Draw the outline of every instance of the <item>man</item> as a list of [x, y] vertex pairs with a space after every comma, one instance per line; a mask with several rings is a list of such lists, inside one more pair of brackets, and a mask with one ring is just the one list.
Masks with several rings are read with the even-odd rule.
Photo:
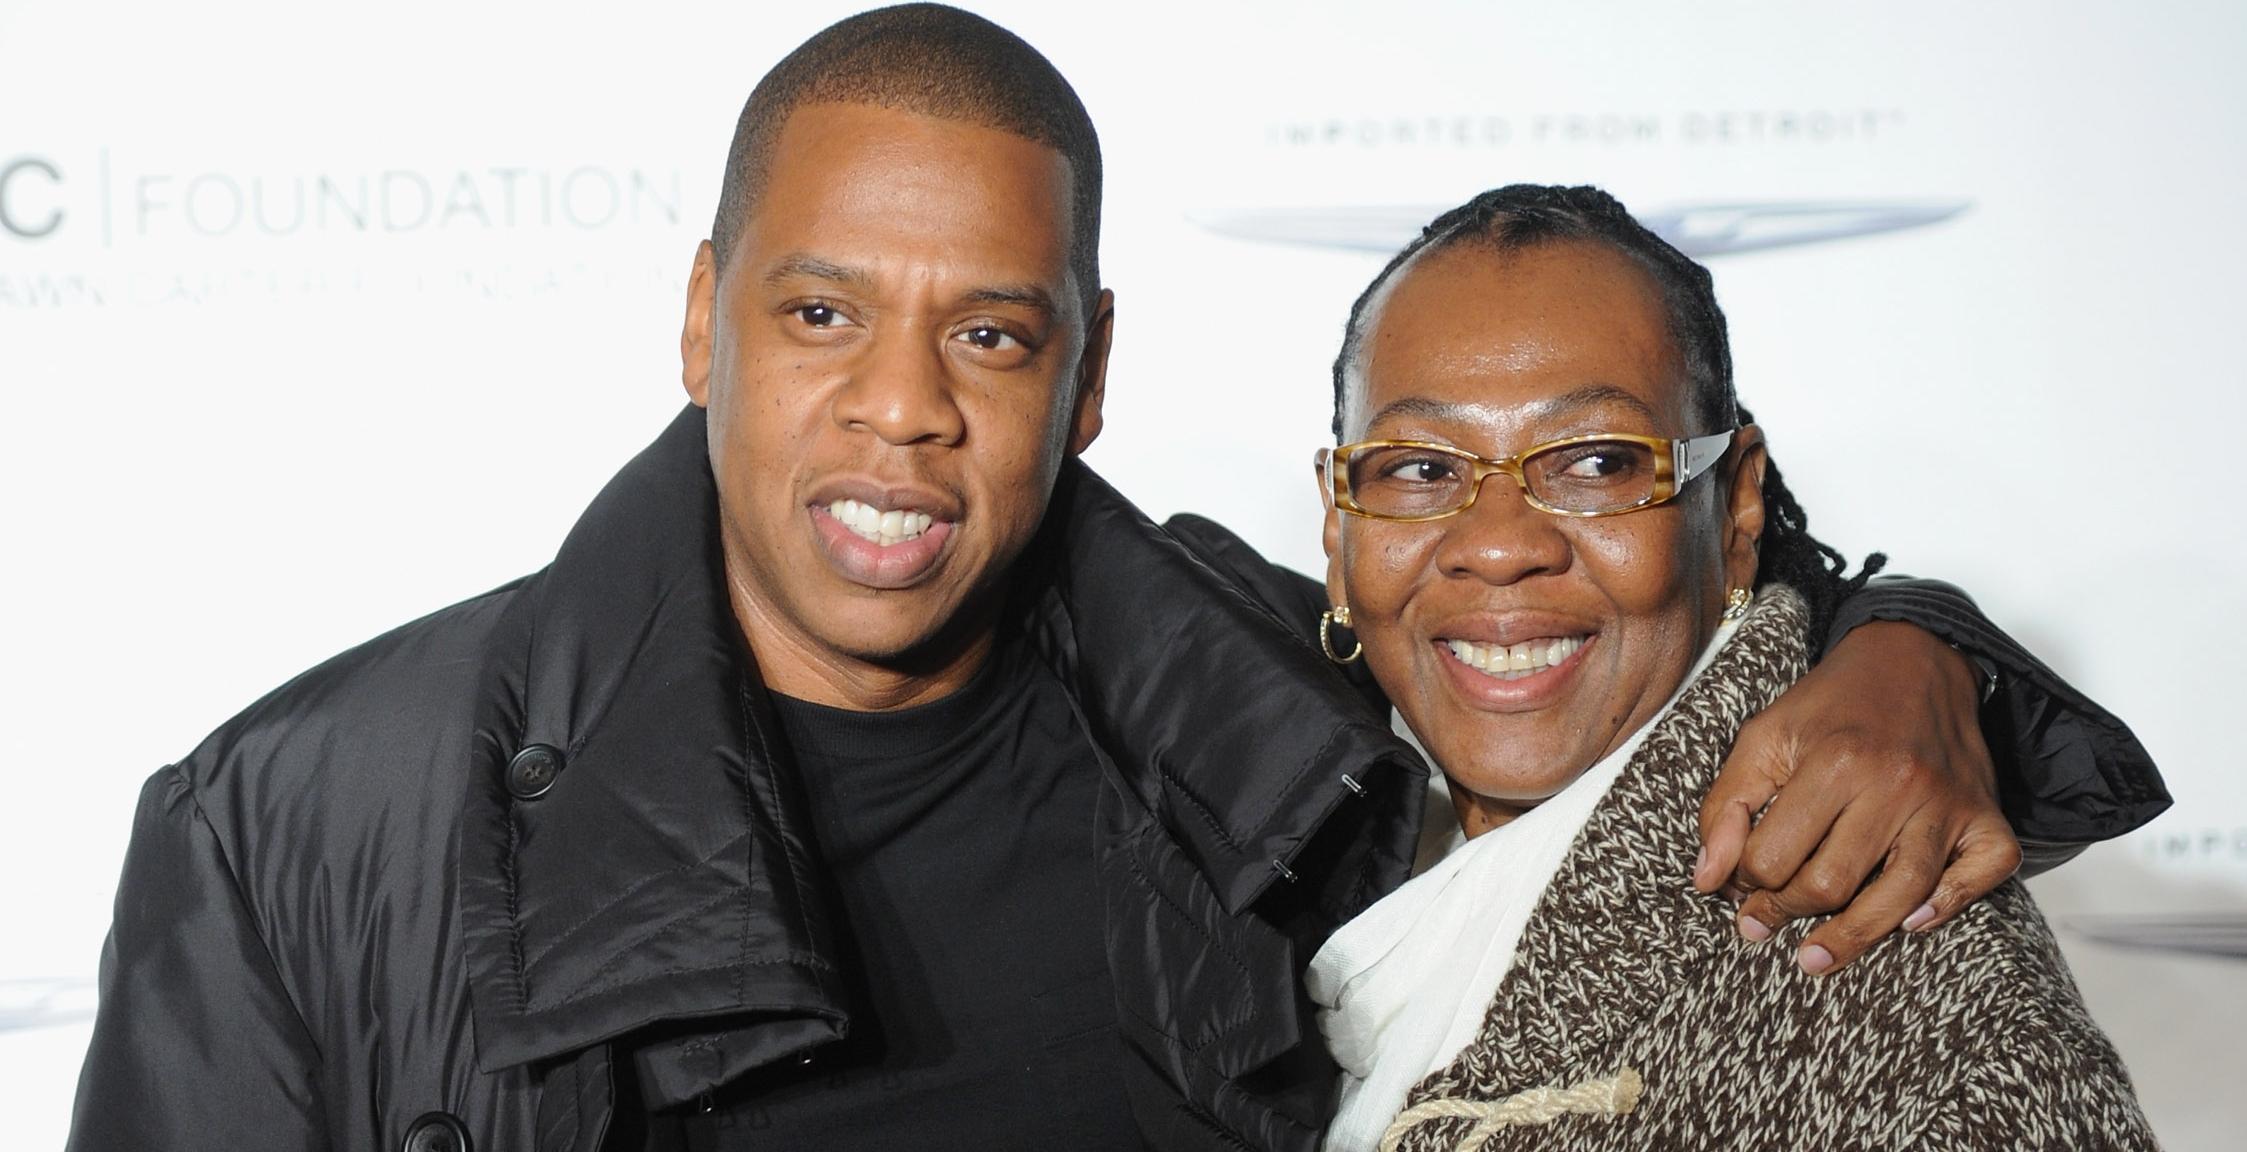
[[[1333, 1076], [1298, 987], [1301, 964], [1334, 926], [1406, 876], [1427, 770], [1309, 643], [1317, 591], [1201, 521], [1159, 529], [1073, 460], [1097, 435], [1114, 303], [1097, 278], [1099, 151], [1083, 107], [1043, 57], [1003, 30], [953, 9], [912, 5], [845, 20], [802, 46], [757, 86], [738, 127], [713, 237], [696, 255], [681, 349], [691, 406], [589, 509], [549, 569], [346, 652], [248, 709], [145, 790], [103, 966], [103, 1006], [77, 1100], [72, 1146], [450, 1150], [829, 1147], [1313, 1148], [1332, 1105]], [[1837, 919], [1836, 960], [1929, 902], [1938, 918], [1997, 881], [2016, 861], [1980, 750], [1973, 665], [1915, 630], [1888, 624], [1844, 640], [1713, 805], [1709, 887], [1743, 868], [1773, 922], [1908, 855], [1926, 883]], [[2041, 719], [2023, 741], [2002, 724], [2000, 750], [2065, 748], [2066, 771], [2007, 775], [2007, 810], [2058, 840], [2113, 835], [2161, 807], [2159, 782], [2128, 735], [2067, 726], [2107, 721], [1937, 588], [1849, 603], [1942, 626], [2008, 668], [2007, 703]], [[1735, 819], [1793, 774], [1752, 843]], [[1823, 750], [1850, 746], [1910, 770], [1873, 774]], [[1948, 685], [1943, 699], [1899, 701], [1897, 684]]]

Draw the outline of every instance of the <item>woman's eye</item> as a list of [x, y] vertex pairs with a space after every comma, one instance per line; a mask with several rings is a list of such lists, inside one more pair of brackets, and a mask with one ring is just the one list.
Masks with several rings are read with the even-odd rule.
[[1563, 471], [1568, 478], [1580, 480], [1594, 480], [1612, 477], [1628, 470], [1632, 464], [1626, 455], [1604, 452], [1588, 452], [1572, 460]]
[[1438, 458], [1416, 458], [1403, 461], [1385, 470], [1383, 477], [1409, 483], [1437, 483], [1451, 478], [1456, 470], [1449, 462]]

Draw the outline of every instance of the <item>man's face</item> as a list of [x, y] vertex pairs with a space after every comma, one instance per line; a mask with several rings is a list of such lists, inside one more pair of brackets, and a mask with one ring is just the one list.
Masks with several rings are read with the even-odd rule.
[[[1072, 171], [1058, 151], [1002, 131], [869, 105], [814, 104], [794, 110], [779, 136], [763, 189], [720, 278], [707, 245], [697, 257], [682, 348], [688, 394], [706, 409], [734, 605], [766, 677], [782, 692], [853, 705], [847, 685], [899, 675], [948, 682], [979, 653], [1009, 566], [1036, 531], [1064, 457], [1083, 451], [1097, 434], [1111, 302], [1104, 292], [1088, 318], [1070, 266]], [[872, 705], [903, 704], [935, 693], [889, 692]]]

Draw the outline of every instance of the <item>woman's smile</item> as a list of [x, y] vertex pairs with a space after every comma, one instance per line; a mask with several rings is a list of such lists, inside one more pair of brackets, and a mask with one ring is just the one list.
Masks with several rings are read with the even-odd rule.
[[1497, 679], [1514, 682], [1561, 666], [1591, 639], [1587, 634], [1546, 639], [1542, 638], [1509, 645], [1486, 645], [1463, 639], [1450, 639], [1441, 642], [1462, 663]]
[[1536, 711], [1553, 705], [1574, 690], [1587, 652], [1599, 634], [1597, 627], [1556, 613], [1514, 611], [1496, 615], [1480, 614], [1452, 619], [1436, 627], [1426, 658], [1442, 666], [1442, 676], [1462, 705], [1477, 711], [1508, 713]]

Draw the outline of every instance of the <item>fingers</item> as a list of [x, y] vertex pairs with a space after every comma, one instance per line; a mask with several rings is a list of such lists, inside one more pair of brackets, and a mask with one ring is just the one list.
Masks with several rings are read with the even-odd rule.
[[[1821, 844], [1840, 831], [1836, 825], [1848, 815], [1861, 825], [1868, 824], [1866, 805], [1850, 805], [1858, 792], [1846, 775], [1830, 782], [1822, 778], [1830, 774], [1820, 765], [1817, 779], [1804, 778], [1772, 799], [1748, 836], [1735, 871], [1741, 886], [1753, 890], [1779, 890], [1797, 882], [1799, 874]], [[1870, 835], [1870, 828], [1858, 828], [1849, 843], [1854, 844]], [[1868, 875], [1878, 859], [1877, 853], [1863, 875]], [[1854, 884], [1839, 899], [1843, 900], [1856, 890]], [[1814, 911], [1828, 911], [1839, 903]]]
[[1944, 871], [1950, 841], [1943, 827], [1933, 819], [1913, 820], [1897, 839], [1878, 877], [1839, 913], [1815, 928], [1797, 950], [1796, 961], [1810, 975], [1824, 975], [1846, 966], [1900, 926], [1910, 923], [1929, 907]]
[[1927, 675], [1929, 637], [1907, 627], [1868, 626], [1851, 633], [1825, 660], [1744, 728], [1699, 814], [1704, 847], [1692, 883], [1701, 892], [1743, 893], [1737, 925], [1748, 940], [1766, 940], [1792, 919], [1837, 912], [1804, 936], [1795, 960], [1814, 975], [1842, 969], [1894, 930], [1925, 931], [1943, 923], [2014, 874], [2022, 854], [1998, 807], [1991, 763], [1967, 690], [1935, 691], [1960, 678], [1956, 652], [1935, 652], [1935, 675]]
[[1903, 927], [1916, 932], [1937, 927], [2017, 873], [2022, 861], [2022, 848], [2001, 814], [1985, 813], [1973, 819], [1959, 841], [1959, 846], [1922, 910], [1906, 920]]
[[1745, 724], [1701, 806], [1699, 820], [1703, 848], [1693, 871], [1692, 887], [1704, 893], [1713, 892], [1734, 876], [1750, 837], [1755, 815], [1770, 804], [1791, 772], [1794, 757], [1791, 738], [1783, 726], [1775, 726], [1759, 715]]
[[[1796, 952], [1797, 963], [1810, 975], [1826, 975], [1845, 967], [1899, 927], [1914, 933], [1934, 929], [2017, 873], [2022, 849], [2001, 816], [1978, 816], [1955, 840], [1943, 821], [1924, 814], [1909, 821], [1897, 835], [1878, 876], [1841, 911], [1811, 931]], [[1856, 868], [1846, 851], [1830, 863], [1825, 845], [1805, 867], [1799, 891], [1755, 892], [1742, 904], [1740, 924], [1743, 936], [1761, 942], [1789, 919], [1815, 914]]]
[[1725, 798], [1719, 804], [1717, 795], [1712, 791], [1709, 801], [1703, 807], [1700, 822], [1703, 845], [1693, 871], [1692, 884], [1696, 890], [1706, 893], [1715, 891], [1733, 875], [1752, 829], [1752, 810], [1747, 799]]
[[[1738, 924], [1743, 935], [1752, 940], [1764, 939], [1791, 920], [1831, 912], [1850, 904], [1898, 843], [1890, 812], [1860, 803], [1842, 812], [1822, 841], [1812, 843], [1815, 852], [1781, 884], [1755, 891], [1741, 904]], [[1946, 856], [1938, 836], [1927, 863], [1927, 883], [1919, 898], [1932, 891]], [[1763, 850], [1757, 843], [1779, 810], [1777, 803], [1752, 836], [1747, 855], [1753, 862]], [[1911, 910], [1907, 908], [1896, 914], [1897, 923]]]

